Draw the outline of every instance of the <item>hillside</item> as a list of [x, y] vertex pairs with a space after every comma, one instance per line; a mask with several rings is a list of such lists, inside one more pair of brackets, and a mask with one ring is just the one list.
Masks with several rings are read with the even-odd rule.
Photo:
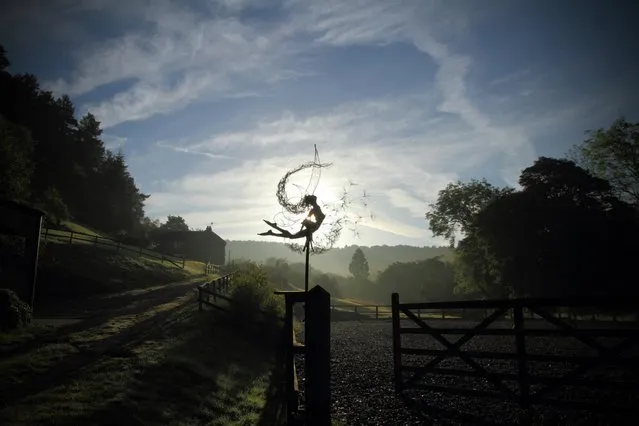
[[[368, 261], [370, 270], [373, 275], [395, 262], [407, 262], [426, 259], [441, 255], [448, 259], [452, 259], [452, 251], [446, 247], [389, 246], [361, 247]], [[244, 259], [263, 262], [270, 258], [281, 258], [293, 263], [303, 261], [303, 257], [287, 248], [283, 243], [263, 241], [227, 241], [227, 250], [230, 254], [230, 259]], [[347, 246], [342, 248], [335, 248], [323, 254], [312, 257], [311, 263], [313, 267], [324, 272], [328, 272], [346, 276], [350, 275], [348, 269], [353, 254], [358, 246]]]

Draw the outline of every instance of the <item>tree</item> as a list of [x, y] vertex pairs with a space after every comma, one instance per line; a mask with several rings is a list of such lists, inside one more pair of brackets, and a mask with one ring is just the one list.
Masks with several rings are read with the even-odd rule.
[[166, 222], [160, 225], [160, 229], [164, 231], [188, 231], [189, 228], [184, 219], [180, 216], [175, 216], [169, 215]]
[[387, 300], [391, 293], [396, 292], [400, 293], [403, 300], [414, 302], [452, 300], [455, 283], [455, 274], [452, 264], [442, 261], [440, 256], [423, 260], [411, 262], [396, 262], [390, 265], [380, 273], [377, 279], [377, 288], [383, 298]]
[[606, 130], [602, 128], [588, 132], [589, 137], [581, 144], [574, 147], [569, 153], [569, 157], [582, 167], [594, 175], [610, 182], [617, 197], [638, 207], [639, 207], [639, 123], [629, 123], [623, 118], [619, 118]]
[[73, 103], [68, 96], [55, 97], [52, 93], [42, 89], [36, 77], [30, 74], [11, 74], [6, 69], [9, 65], [5, 50], [0, 46], [0, 120], [0, 145], [0, 177], [3, 185], [2, 196], [40, 206], [49, 212], [56, 211], [57, 217], [67, 216], [106, 232], [124, 232], [129, 234], [141, 228], [140, 222], [144, 217], [144, 202], [148, 196], [140, 192], [128, 170], [122, 153], [111, 153], [103, 148], [100, 124], [90, 112], [77, 121]]
[[361, 248], [358, 247], [355, 251], [352, 257], [351, 261], [349, 265], [349, 271], [356, 279], [364, 281], [368, 280], [369, 276], [369, 267], [368, 262]]
[[438, 198], [435, 204], [431, 204], [431, 210], [426, 213], [425, 217], [434, 236], [445, 237], [450, 243], [451, 247], [454, 247], [457, 233], [467, 234], [472, 223], [475, 214], [476, 214], [492, 201], [502, 195], [512, 192], [511, 188], [498, 188], [489, 183], [485, 179], [479, 180], [474, 179], [466, 183], [459, 181], [455, 183], [449, 183], [444, 189], [439, 191]]
[[26, 128], [12, 124], [0, 116], [0, 183], [0, 197], [7, 199], [22, 201], [27, 201], [30, 197], [30, 189], [34, 166], [32, 159], [33, 142], [31, 138], [30, 133]]
[[515, 295], [519, 297], [546, 297], [584, 295], [634, 294], [636, 290], [630, 286], [624, 277], [632, 272], [632, 253], [636, 252], [639, 227], [636, 211], [629, 205], [615, 198], [613, 188], [605, 181], [592, 175], [571, 161], [541, 157], [533, 165], [522, 172], [520, 179], [522, 190], [500, 197], [476, 215], [471, 236], [474, 246], [482, 248], [495, 271], [498, 283], [504, 291], [503, 295]]

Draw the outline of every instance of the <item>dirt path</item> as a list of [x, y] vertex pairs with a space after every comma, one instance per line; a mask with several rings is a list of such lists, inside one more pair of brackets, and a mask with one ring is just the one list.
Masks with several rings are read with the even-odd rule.
[[[179, 320], [181, 311], [194, 304], [194, 290], [199, 282], [192, 280], [85, 300], [74, 310], [58, 308], [56, 318], [41, 318], [36, 322], [43, 325], [59, 325], [60, 321], [64, 324], [51, 329], [49, 333], [2, 347], [0, 351], [2, 369], [8, 371], [15, 370], [15, 374], [3, 377], [0, 389], [0, 399], [4, 406], [11, 405], [29, 396], [72, 380], [86, 368], [106, 356], [125, 358], [131, 356], [129, 347], [147, 338], [168, 322]], [[80, 313], [84, 317], [74, 322], [65, 321], [60, 318], [77, 318]]]

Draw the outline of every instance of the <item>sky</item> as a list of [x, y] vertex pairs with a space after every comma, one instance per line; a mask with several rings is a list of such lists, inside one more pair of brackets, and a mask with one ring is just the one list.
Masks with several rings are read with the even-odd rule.
[[[72, 97], [78, 117], [90, 111], [102, 124], [106, 147], [123, 152], [138, 186], [147, 194], [146, 215], [164, 220], [169, 215], [181, 215], [193, 229], [212, 225], [222, 238], [234, 240], [275, 239], [255, 235], [267, 229], [261, 219], [283, 221], [276, 196], [277, 184], [287, 171], [314, 159], [314, 145], [326, 167], [319, 178], [308, 169], [292, 176], [287, 195], [292, 198], [317, 183], [316, 195], [329, 213], [324, 231], [339, 217], [347, 224], [337, 245], [440, 245], [446, 242], [433, 237], [423, 216], [447, 182], [485, 178], [497, 186], [515, 185], [520, 171], [540, 156], [560, 157], [585, 138], [585, 130], [609, 126], [617, 117], [638, 120], [639, 30], [634, 29], [638, 16], [636, 1], [512, 0], [184, 0], [20, 0], [1, 0], [0, 39], [12, 64], [10, 71], [35, 73], [45, 89]], [[345, 208], [338, 208], [343, 190], [349, 195]]]

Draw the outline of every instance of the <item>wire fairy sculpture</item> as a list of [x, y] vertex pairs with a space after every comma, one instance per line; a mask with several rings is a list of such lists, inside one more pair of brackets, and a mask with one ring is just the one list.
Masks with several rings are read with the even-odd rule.
[[[287, 172], [280, 180], [277, 187], [276, 196], [282, 209], [272, 221], [263, 220], [269, 227], [274, 228], [258, 234], [262, 236], [274, 236], [292, 240], [306, 238], [305, 244], [287, 243], [288, 247], [295, 251], [304, 252], [311, 250], [316, 254], [321, 254], [331, 249], [337, 242], [345, 226], [351, 225], [350, 229], [355, 233], [357, 224], [362, 220], [362, 216], [354, 215], [347, 209], [353, 201], [345, 187], [336, 206], [324, 206], [328, 214], [324, 213], [315, 194], [324, 168], [330, 167], [333, 163], [321, 163], [316, 144], [314, 148], [315, 153], [313, 161], [306, 162]], [[300, 172], [311, 168], [311, 175], [308, 183], [305, 188], [290, 183], [291, 177]], [[294, 233], [286, 229], [295, 226], [299, 221], [299, 216], [309, 209], [308, 213], [302, 221], [299, 231]], [[290, 184], [298, 188], [299, 196], [290, 195], [287, 191]], [[322, 224], [329, 227], [328, 231], [317, 237], [316, 233]], [[367, 206], [366, 200], [367, 196], [365, 192], [362, 197], [363, 205]], [[351, 181], [350, 186], [356, 186]], [[331, 218], [325, 223], [327, 217]]]

